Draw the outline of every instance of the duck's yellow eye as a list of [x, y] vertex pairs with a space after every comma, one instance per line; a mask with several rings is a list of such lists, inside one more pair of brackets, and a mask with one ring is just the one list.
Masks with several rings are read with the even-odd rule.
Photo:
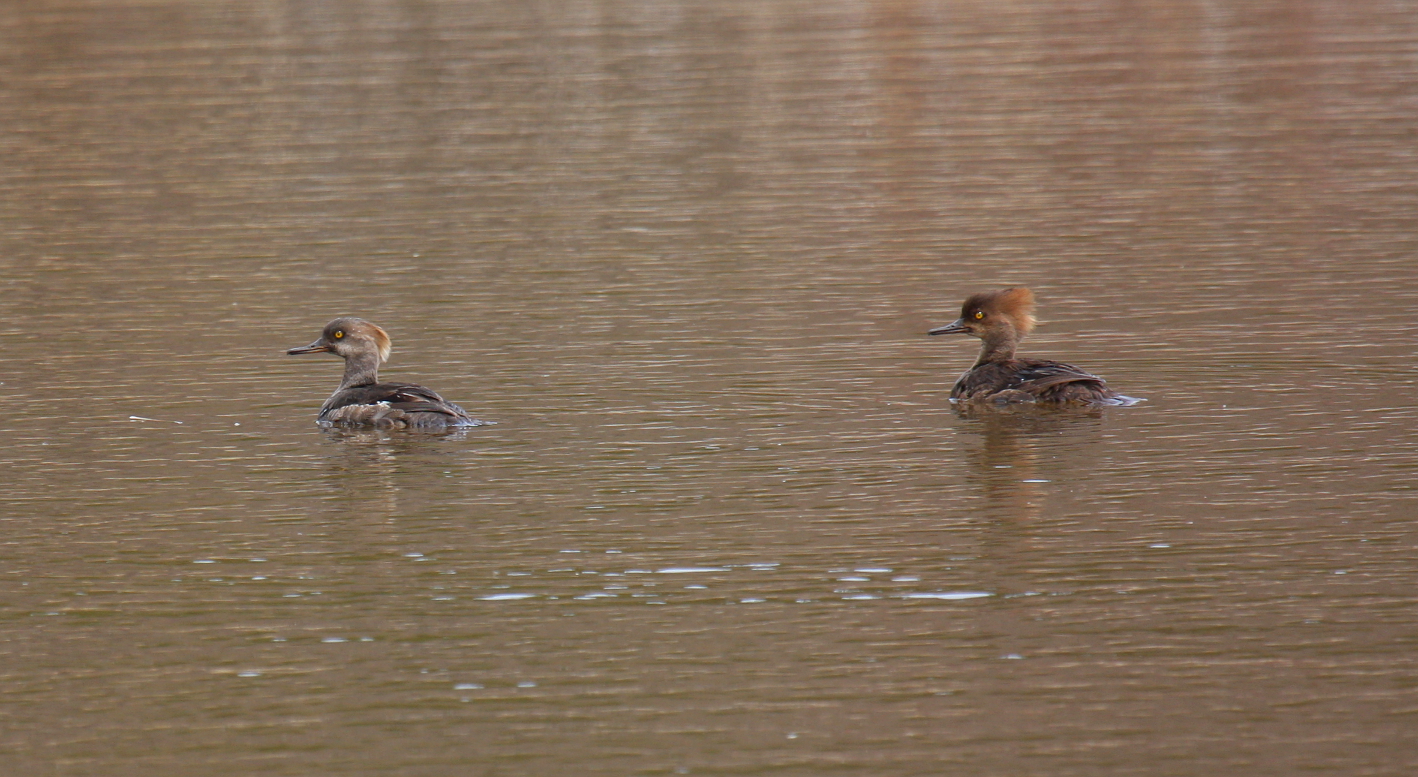
[[336, 331], [333, 335], [335, 339], [340, 339], [344, 337], [344, 331]]
[[976, 311], [974, 314], [974, 318], [977, 320], [983, 319], [984, 315], [983, 311]]

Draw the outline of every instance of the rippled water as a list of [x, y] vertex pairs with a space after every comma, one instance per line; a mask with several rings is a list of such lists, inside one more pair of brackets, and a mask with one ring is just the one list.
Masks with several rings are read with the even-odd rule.
[[[1418, 610], [1414, 597], [1415, 367], [1418, 19], [1403, 3], [893, 3], [559, 4], [42, 1], [0, 10], [0, 269], [6, 412], [0, 488], [0, 761], [6, 774], [1149, 774], [1406, 774], [1418, 766]], [[1034, 287], [1044, 322], [1023, 351], [1077, 363], [1147, 403], [1103, 412], [955, 412], [945, 400], [975, 341], [926, 337], [969, 293], [1009, 283]], [[494, 425], [445, 436], [318, 430], [312, 419], [341, 371], [334, 358], [283, 356], [339, 313], [373, 319], [395, 339], [385, 377], [425, 382]]]

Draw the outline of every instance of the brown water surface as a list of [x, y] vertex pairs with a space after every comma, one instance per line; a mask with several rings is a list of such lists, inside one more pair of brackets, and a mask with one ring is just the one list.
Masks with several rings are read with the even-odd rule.
[[[1418, 16], [1408, 4], [1375, 2], [542, 3], [33, 0], [0, 9], [0, 308], [5, 404], [0, 492], [0, 774], [33, 775], [942, 775], [1399, 775], [1418, 770], [1418, 564], [1415, 560], [1418, 389]], [[1097, 412], [955, 413], [946, 399], [975, 342], [926, 336], [973, 290], [1032, 285], [1045, 321], [1024, 351], [1078, 363], [1146, 404]], [[395, 338], [386, 377], [424, 381], [495, 425], [446, 436], [320, 431], [312, 418], [340, 372], [332, 357], [284, 357], [339, 313], [374, 319]]]

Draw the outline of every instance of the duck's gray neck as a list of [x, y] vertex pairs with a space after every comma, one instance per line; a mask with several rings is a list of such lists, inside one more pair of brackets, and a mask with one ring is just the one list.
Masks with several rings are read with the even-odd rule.
[[344, 375], [339, 390], [357, 386], [370, 385], [378, 382], [377, 372], [379, 365], [379, 359], [376, 353], [364, 353], [350, 356], [346, 360]]
[[1005, 362], [1013, 359], [1017, 344], [1017, 339], [1012, 332], [989, 332], [984, 340], [979, 356], [975, 365], [976, 367], [991, 363]]

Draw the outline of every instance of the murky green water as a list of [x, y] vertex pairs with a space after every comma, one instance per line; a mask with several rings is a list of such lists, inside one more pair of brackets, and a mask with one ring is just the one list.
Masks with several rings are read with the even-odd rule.
[[[1418, 16], [1401, 3], [834, 3], [94, 2], [47, 0], [0, 9], [0, 383], [9, 399], [0, 464], [0, 758], [4, 774], [787, 775], [1407, 774], [1418, 767], [1418, 605], [1414, 563], [1418, 154]], [[1078, 363], [1146, 404], [1092, 414], [956, 414], [945, 398], [975, 345], [923, 334], [953, 318], [967, 293], [1011, 283], [1035, 288], [1044, 322], [1023, 352]], [[386, 378], [423, 381], [495, 425], [445, 437], [318, 430], [313, 415], [339, 379], [337, 359], [284, 356], [339, 313], [373, 319], [395, 339]]]

